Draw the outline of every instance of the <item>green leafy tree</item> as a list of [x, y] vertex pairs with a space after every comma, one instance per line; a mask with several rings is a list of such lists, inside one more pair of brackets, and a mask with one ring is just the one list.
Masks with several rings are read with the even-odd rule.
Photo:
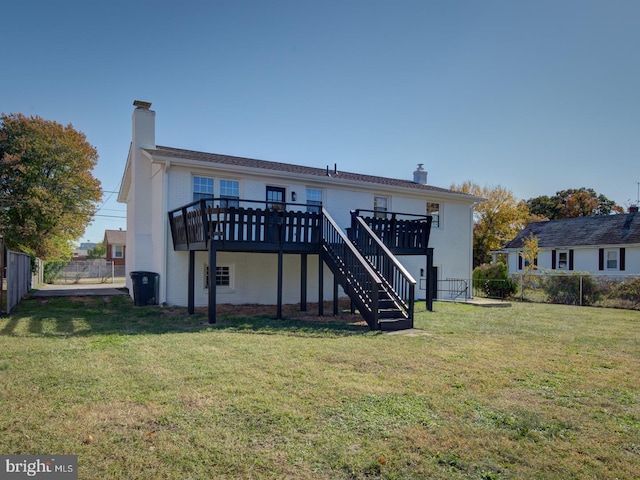
[[95, 148], [88, 143], [84, 134], [77, 131], [70, 124], [66, 126], [37, 117], [27, 117], [21, 114], [1, 114], [0, 130], [0, 219], [7, 246], [39, 257], [45, 260], [71, 256], [73, 248], [72, 242], [81, 237], [96, 211], [96, 204], [102, 199], [101, 183], [91, 174], [98, 158]]
[[105, 257], [106, 253], [106, 248], [102, 242], [96, 244], [94, 248], [92, 250], [91, 248], [87, 250], [87, 259], [99, 259]]
[[474, 207], [474, 267], [488, 262], [489, 252], [500, 249], [509, 241], [514, 238], [525, 225], [529, 216], [529, 210], [524, 202], [515, 198], [512, 192], [501, 186], [482, 187], [469, 181], [459, 185], [452, 185], [451, 190], [484, 198], [487, 200]]
[[589, 216], [602, 215], [607, 215], [615, 213], [624, 213], [624, 209], [605, 196], [596, 192], [591, 188], [582, 187], [578, 189], [570, 189], [558, 191], [553, 197], [541, 196], [529, 199], [526, 203], [531, 213], [535, 215], [539, 215], [551, 220]]

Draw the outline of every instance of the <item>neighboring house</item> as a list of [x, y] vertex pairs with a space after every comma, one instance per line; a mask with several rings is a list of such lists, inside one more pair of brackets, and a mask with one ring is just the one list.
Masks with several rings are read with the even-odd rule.
[[94, 249], [97, 244], [93, 242], [84, 242], [79, 245], [79, 247], [74, 250], [73, 255], [73, 260], [87, 260], [88, 250]]
[[[133, 135], [118, 200], [127, 204], [126, 259], [127, 285], [132, 292], [130, 274], [133, 270], [159, 273], [158, 302], [190, 307], [209, 305], [210, 320], [215, 321], [215, 302], [235, 304], [274, 304], [317, 302], [349, 294], [359, 310], [375, 308], [359, 303], [365, 299], [382, 304], [377, 295], [370, 295], [363, 283], [378, 282], [381, 288], [407, 298], [395, 300], [395, 304], [412, 304], [414, 299], [427, 298], [427, 279], [434, 290], [435, 279], [470, 279], [472, 269], [473, 207], [479, 198], [428, 185], [426, 172], [420, 164], [411, 181], [339, 171], [338, 166], [318, 168], [158, 146], [155, 140], [155, 112], [149, 109], [151, 103], [136, 101], [132, 117]], [[399, 286], [370, 271], [371, 265], [384, 269], [393, 264], [393, 275], [415, 283], [415, 287]], [[351, 251], [359, 242], [378, 253], [367, 253], [368, 266], [351, 267], [349, 256], [361, 257], [361, 253]], [[387, 251], [369, 237], [373, 227], [381, 238], [389, 240]], [[351, 275], [356, 271], [371, 275], [366, 281]], [[390, 172], [397, 173], [397, 162], [390, 162]], [[377, 314], [373, 313], [372, 327], [377, 327]]]
[[113, 265], [125, 265], [126, 253], [126, 231], [121, 230], [105, 230], [103, 242], [106, 252], [106, 260], [109, 262], [113, 261]]
[[537, 269], [563, 272], [578, 271], [599, 274], [640, 274], [640, 215], [635, 207], [631, 207], [628, 214], [602, 215], [532, 223], [526, 226], [501, 252], [508, 254], [509, 273], [523, 272], [526, 267], [520, 253], [523, 249], [524, 241], [532, 235], [538, 239], [539, 251], [537, 261]]

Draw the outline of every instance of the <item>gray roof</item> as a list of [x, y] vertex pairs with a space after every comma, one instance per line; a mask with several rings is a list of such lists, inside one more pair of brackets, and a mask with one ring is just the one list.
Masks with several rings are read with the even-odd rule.
[[634, 213], [592, 216], [541, 222], [535, 222], [528, 225], [511, 241], [504, 248], [522, 248], [524, 242], [531, 234], [538, 239], [538, 245], [543, 248], [614, 245], [640, 244], [640, 213]]
[[207, 153], [156, 145], [155, 149], [144, 148], [144, 150], [153, 156], [186, 159], [221, 165], [238, 166], [276, 171], [314, 176], [325, 178], [336, 178], [380, 185], [410, 188], [420, 190], [459, 195], [462, 197], [475, 198], [475, 197], [450, 190], [433, 186], [416, 183], [412, 181], [347, 172], [338, 170], [318, 168], [270, 161], [269, 161], [211, 153]]

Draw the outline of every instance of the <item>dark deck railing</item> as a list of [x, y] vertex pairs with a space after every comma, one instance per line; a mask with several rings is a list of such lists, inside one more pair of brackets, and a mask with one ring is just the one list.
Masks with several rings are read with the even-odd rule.
[[199, 200], [169, 212], [169, 221], [175, 250], [207, 250], [209, 241], [216, 242], [220, 248], [230, 248], [237, 249], [242, 245], [258, 244], [260, 249], [273, 249], [284, 248], [288, 250], [304, 250], [315, 251], [319, 250], [321, 214], [315, 211], [305, 211], [307, 205], [297, 204], [284, 204], [282, 209], [266, 208], [266, 202], [212, 198]]
[[364, 257], [380, 274], [382, 279], [385, 284], [387, 293], [408, 319], [413, 319], [416, 281], [398, 260], [389, 250], [378, 236], [372, 231], [363, 218], [353, 214], [352, 219], [351, 237], [355, 244]]
[[382, 288], [383, 282], [381, 278], [367, 262], [362, 255], [326, 211], [323, 208], [323, 244], [325, 260], [345, 291], [356, 305], [358, 309], [369, 325], [371, 329], [378, 330], [378, 307], [379, 293]]
[[383, 242], [393, 254], [425, 254], [427, 250], [429, 241], [432, 219], [431, 215], [418, 215], [395, 212], [380, 212], [359, 209], [351, 212], [352, 218], [361, 217], [368, 226]]
[[403, 214], [387, 214], [386, 218], [361, 217], [358, 210], [352, 212], [352, 224], [349, 236], [343, 232], [322, 206], [301, 204], [276, 204], [277, 208], [267, 202], [207, 197], [168, 212], [169, 222], [175, 250], [188, 251], [196, 250], [295, 253], [318, 253], [329, 267], [340, 285], [372, 329], [379, 329], [382, 314], [386, 321], [396, 314], [412, 321], [416, 282], [395, 257], [394, 254], [426, 254], [432, 217]]

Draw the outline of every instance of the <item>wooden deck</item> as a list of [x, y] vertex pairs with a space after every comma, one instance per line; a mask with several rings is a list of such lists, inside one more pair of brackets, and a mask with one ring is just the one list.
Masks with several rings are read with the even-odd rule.
[[191, 314], [194, 310], [195, 251], [208, 251], [209, 269], [209, 322], [215, 323], [216, 296], [215, 269], [218, 251], [269, 253], [278, 254], [277, 289], [277, 317], [281, 319], [283, 283], [283, 255], [299, 253], [301, 268], [300, 302], [302, 310], [306, 310], [307, 270], [307, 254], [316, 254], [320, 263], [318, 283], [319, 306], [323, 304], [323, 264], [328, 265], [334, 276], [334, 302], [337, 306], [338, 283], [350, 297], [372, 329], [412, 328], [413, 322], [413, 306], [416, 282], [393, 255], [426, 255], [429, 273], [432, 250], [428, 246], [431, 217], [389, 213], [382, 217], [374, 215], [366, 217], [360, 215], [362, 211], [351, 211], [352, 222], [348, 235], [338, 227], [325, 209], [316, 205], [286, 204], [234, 199], [210, 198], [196, 201], [167, 213], [175, 251], [189, 251], [188, 308]]
[[[213, 248], [223, 251], [304, 253], [316, 253], [320, 250], [322, 218], [321, 213], [289, 209], [277, 209], [255, 208], [251, 206], [236, 206], [222, 207], [218, 206], [220, 199], [198, 201], [169, 212], [169, 220], [175, 250], [184, 251], [194, 250], [203, 251]], [[242, 200], [242, 204], [251, 202]]]

